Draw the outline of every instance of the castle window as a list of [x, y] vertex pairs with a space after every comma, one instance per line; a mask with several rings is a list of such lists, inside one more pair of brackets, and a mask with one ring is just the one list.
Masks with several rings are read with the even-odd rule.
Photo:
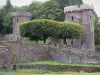
[[82, 37], [81, 44], [82, 46], [83, 44], [83, 39]]
[[72, 21], [74, 21], [74, 17], [72, 15]]
[[17, 22], [18, 24], [18, 19]]
[[73, 39], [71, 42], [71, 45], [73, 45]]
[[90, 14], [90, 18], [92, 18], [92, 16]]

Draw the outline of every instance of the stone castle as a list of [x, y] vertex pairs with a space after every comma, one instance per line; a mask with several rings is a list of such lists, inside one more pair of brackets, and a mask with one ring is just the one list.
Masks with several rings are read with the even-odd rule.
[[28, 21], [30, 20], [32, 15], [30, 14], [32, 13], [26, 12], [15, 12], [12, 14], [13, 18], [13, 41], [16, 41], [20, 39], [21, 37], [20, 38], [20, 34], [19, 25], [18, 27], [19, 23], [23, 22]]
[[[93, 13], [93, 6], [91, 6], [87, 4], [84, 4], [80, 5], [68, 6], [64, 8], [65, 17], [65, 21], [72, 21], [77, 22], [83, 25], [84, 34], [83, 37], [82, 37], [78, 39], [74, 39], [73, 42], [73, 46], [77, 48], [79, 48], [83, 50], [95, 50], [94, 43], [94, 28]], [[29, 21], [32, 15], [28, 12], [15, 12], [12, 14], [13, 18], [13, 40], [16, 41], [19, 39], [20, 39], [20, 33], [18, 24], [25, 21]]]
[[88, 4], [84, 4], [80, 5], [68, 6], [64, 8], [65, 17], [65, 21], [72, 21], [77, 22], [83, 25], [84, 34], [83, 37], [82, 37], [79, 39], [75, 39], [73, 42], [73, 46], [78, 47], [79, 47], [84, 50], [84, 49], [87, 50], [95, 50], [94, 39], [94, 28], [93, 13], [93, 8], [94, 10], [93, 6], [89, 6]]

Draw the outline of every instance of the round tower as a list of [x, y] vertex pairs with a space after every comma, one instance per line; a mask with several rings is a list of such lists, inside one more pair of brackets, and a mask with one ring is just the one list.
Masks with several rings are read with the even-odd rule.
[[94, 37], [94, 26], [93, 15], [93, 11], [94, 7], [87, 4], [81, 4], [83, 5], [78, 5], [68, 6], [64, 8], [65, 17], [65, 21], [72, 21], [77, 22], [81, 24], [82, 24], [84, 32], [83, 38], [82, 36], [80, 39], [75, 39], [73, 42], [73, 46], [78, 47], [79, 49], [79, 47], [84, 50], [93, 50], [91, 51], [95, 50]]
[[21, 36], [20, 37], [20, 32], [19, 27], [19, 25], [18, 27], [19, 23], [23, 22], [28, 21], [30, 20], [32, 15], [31, 14], [31, 13], [23, 11], [24, 12], [14, 12], [12, 13], [13, 19], [13, 41], [15, 41], [19, 40]]

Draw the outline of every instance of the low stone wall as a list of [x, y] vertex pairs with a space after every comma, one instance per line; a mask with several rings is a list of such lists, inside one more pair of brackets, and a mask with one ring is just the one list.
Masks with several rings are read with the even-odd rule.
[[8, 47], [4, 46], [0, 46], [0, 70], [10, 69], [11, 67], [10, 68], [11, 64], [11, 58], [12, 60], [11, 55], [11, 51]]
[[[54, 48], [47, 45], [37, 45], [29, 44], [25, 44], [14, 42], [0, 42], [0, 46], [5, 46], [6, 48], [4, 48], [5, 51], [6, 49], [7, 48], [9, 50], [3, 54], [4, 53], [0, 53], [0, 63], [1, 65], [3, 60], [3, 63], [5, 60], [5, 63], [8, 62], [6, 63], [13, 64], [27, 62], [39, 61], [43, 60], [41, 61], [47, 60], [45, 61], [49, 60], [62, 62], [71, 63], [76, 63], [91, 64], [100, 64], [100, 52], [92, 51], [81, 50], [74, 48], [69, 47], [65, 48], [58, 48], [54, 47]], [[3, 57], [7, 57], [8, 58], [4, 58], [2, 61], [2, 57], [1, 59], [2, 55]], [[1, 47], [0, 50], [3, 50]]]
[[51, 50], [50, 55], [51, 55], [53, 60], [56, 61], [64, 62], [69, 63], [76, 63], [89, 64], [100, 64], [100, 52], [92, 51], [85, 50], [81, 50], [74, 48], [66, 47], [68, 48], [53, 48], [53, 50]]
[[14, 63], [20, 62], [18, 63], [26, 62], [37, 61], [46, 60], [50, 60], [51, 58], [50, 54], [50, 50], [49, 50], [48, 46], [44, 45], [38, 45], [28, 44], [24, 44], [14, 42], [10, 43], [2, 43], [2, 45], [9, 47], [11, 51], [11, 55], [13, 60], [12, 59], [12, 63], [14, 59], [15, 60], [17, 61], [14, 61]]
[[28, 44], [24, 44], [13, 42], [0, 42], [0, 46], [2, 46], [3, 48], [0, 47], [0, 52], [1, 50], [0, 57], [0, 70], [2, 67], [2, 70], [5, 69], [5, 65], [6, 67], [6, 69], [10, 69], [13, 67], [11, 65], [13, 64], [27, 62], [39, 61], [43, 60], [41, 61], [47, 60], [51, 60], [50, 51], [48, 47], [49, 46], [41, 45], [36, 45]]

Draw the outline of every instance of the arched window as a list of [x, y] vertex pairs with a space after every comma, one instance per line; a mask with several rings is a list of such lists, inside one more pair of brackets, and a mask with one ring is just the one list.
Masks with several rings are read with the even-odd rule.
[[90, 20], [92, 18], [91, 14], [90, 16]]
[[73, 45], [73, 40], [71, 40], [71, 45]]

